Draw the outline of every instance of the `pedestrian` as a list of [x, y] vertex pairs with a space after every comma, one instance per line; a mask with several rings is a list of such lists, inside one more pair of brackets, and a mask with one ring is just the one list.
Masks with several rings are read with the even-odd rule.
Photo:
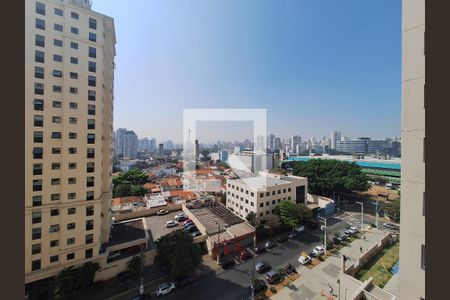
[[329, 291], [331, 296], [332, 294], [333, 296], [333, 288], [330, 286]]
[[360, 252], [362, 253], [363, 252], [362, 245], [360, 248]]

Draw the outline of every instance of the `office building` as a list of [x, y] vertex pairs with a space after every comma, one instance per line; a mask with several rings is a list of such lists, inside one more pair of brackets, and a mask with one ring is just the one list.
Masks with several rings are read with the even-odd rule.
[[115, 135], [116, 140], [115, 145], [116, 147], [115, 152], [118, 157], [122, 157], [137, 158], [137, 152], [139, 143], [138, 138], [134, 131], [128, 130], [124, 128], [120, 128], [116, 130]]
[[388, 140], [372, 140], [368, 137], [360, 137], [355, 140], [342, 140], [337, 142], [336, 150], [339, 152], [354, 154], [354, 153], [365, 154], [380, 154], [393, 155], [398, 156], [398, 151], [400, 146], [398, 142], [397, 143], [393, 143]]
[[235, 170], [245, 172], [251, 172], [256, 174], [260, 171], [273, 170], [273, 154], [263, 152], [249, 151], [242, 151], [238, 153], [233, 153], [228, 156], [228, 161]]
[[51, 0], [25, 1], [25, 206], [25, 281], [27, 293], [34, 295], [37, 285], [41, 288], [50, 282], [50, 278], [69, 266], [77, 266], [87, 261], [106, 260], [102, 247], [109, 239], [111, 224], [110, 206], [112, 198], [112, 135], [115, 41], [114, 19], [91, 10], [89, 0], [73, 0], [55, 1]]
[[159, 154], [162, 155], [165, 153], [163, 152], [164, 148], [163, 143], [159, 143], [159, 149], [158, 147], [159, 151]]
[[336, 149], [337, 145], [337, 142], [341, 140], [341, 132], [339, 131], [332, 131], [331, 136], [331, 149]]
[[297, 203], [302, 203], [306, 204], [307, 198], [307, 178], [295, 176], [287, 176], [268, 173], [261, 173], [261, 176], [236, 179], [227, 179], [226, 206], [237, 215], [244, 218], [251, 212], [255, 213], [258, 218], [274, 214], [276, 205], [283, 200], [288, 200]]
[[297, 135], [295, 135], [291, 137], [291, 144], [290, 146], [292, 151], [294, 151], [297, 153], [299, 153], [295, 151], [297, 151], [299, 145], [301, 145], [301, 137]]
[[425, 108], [424, 90], [425, 86], [425, 55], [424, 51], [425, 27], [425, 0], [403, 0], [402, 36], [403, 40], [402, 101], [402, 163], [401, 194], [402, 198], [401, 207], [400, 246], [399, 299], [425, 299], [425, 250], [426, 246], [425, 239], [425, 201], [430, 200], [425, 197]]

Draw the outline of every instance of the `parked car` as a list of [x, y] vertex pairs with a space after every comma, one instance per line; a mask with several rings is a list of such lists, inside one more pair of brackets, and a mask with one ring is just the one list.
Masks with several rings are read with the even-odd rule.
[[300, 233], [304, 231], [305, 231], [305, 226], [299, 226], [301, 227], [297, 227], [295, 228], [295, 232]]
[[183, 222], [183, 225], [188, 225], [186, 224], [194, 223], [192, 220], [188, 218], [188, 219]]
[[181, 287], [187, 286], [192, 284], [196, 282], [197, 280], [197, 278], [195, 277], [188, 277], [183, 279], [179, 282], [178, 286]]
[[157, 213], [158, 216], [166, 215], [170, 213], [168, 210], [159, 210]]
[[169, 228], [178, 226], [178, 223], [172, 220], [168, 221], [165, 223], [165, 225], [168, 229]]
[[195, 222], [190, 222], [185, 224], [184, 223], [183, 228], [185, 228], [196, 224], [193, 223]]
[[175, 215], [174, 219], [177, 221], [183, 220], [181, 221], [183, 221], [187, 219], [187, 217], [184, 213], [180, 213], [176, 215]]
[[169, 293], [176, 288], [174, 283], [164, 283], [160, 285], [159, 286], [156, 292], [156, 295], [159, 296], [165, 295]]
[[291, 239], [297, 236], [299, 234], [295, 231], [293, 231], [291, 232], [286, 236], [290, 239]]
[[320, 246], [316, 246], [312, 251], [315, 255], [316, 253], [316, 256], [320, 256], [325, 254], [325, 247], [322, 245], [318, 245]]
[[152, 297], [150, 293], [145, 293], [141, 295], [138, 295], [132, 298], [132, 300], [143, 300], [152, 299]]
[[344, 232], [340, 233], [339, 235], [342, 241], [348, 241], [349, 239], [348, 240], [348, 235]]
[[201, 234], [201, 232], [197, 230], [198, 231], [193, 232], [192, 235], [194, 237], [200, 236]]
[[301, 255], [298, 260], [300, 264], [305, 265], [311, 262], [312, 259], [311, 258], [309, 255]]
[[273, 270], [270, 271], [266, 273], [266, 278], [269, 283], [273, 285], [274, 284], [278, 283], [280, 281], [281, 277], [279, 273]]
[[358, 229], [357, 228], [352, 226], [353, 227], [351, 227], [348, 229], [351, 234], [354, 234], [358, 233]]
[[244, 249], [243, 251], [242, 249], [239, 256], [240, 260], [246, 260], [252, 257], [252, 255], [248, 251]]
[[235, 263], [233, 259], [225, 259], [220, 262], [220, 265], [223, 269], [227, 269], [235, 265]]
[[331, 241], [332, 241], [334, 245], [338, 245], [342, 242], [337, 238], [335, 237], [332, 237]]
[[270, 265], [266, 263], [261, 261], [262, 262], [258, 262], [255, 266], [255, 271], [259, 273], [263, 273], [264, 271], [269, 270], [271, 269]]
[[182, 222], [188, 219], [187, 216], [179, 216], [177, 220], [178, 222]]
[[253, 250], [255, 254], [259, 254], [263, 253], [266, 249], [265, 248], [260, 246], [255, 246], [257, 247], [253, 247], [252, 250]]
[[319, 256], [318, 253], [312, 251], [307, 255], [310, 256], [311, 258], [315, 258]]
[[197, 231], [199, 231], [197, 227], [195, 225], [188, 228], [185, 228], [185, 232], [186, 231], [190, 233], [193, 233]]
[[277, 244], [278, 243], [282, 243], [288, 241], [288, 236], [286, 235], [280, 235], [282, 236], [278, 236], [276, 239]]
[[395, 224], [391, 223], [383, 223], [383, 227], [387, 229], [394, 230], [399, 230], [399, 226]]
[[271, 249], [275, 247], [276, 245], [276, 243], [272, 241], [267, 241], [265, 244], [265, 248], [267, 249]]
[[193, 224], [186, 225], [188, 226], [184, 226], [184, 230], [187, 231], [188, 231], [192, 228], [196, 228], [196, 225], [192, 223]]

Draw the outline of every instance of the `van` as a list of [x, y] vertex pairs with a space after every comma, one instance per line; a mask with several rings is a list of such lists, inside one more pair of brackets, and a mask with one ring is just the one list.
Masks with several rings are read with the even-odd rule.
[[266, 278], [269, 283], [273, 285], [274, 284], [280, 281], [281, 277], [279, 273], [273, 270], [266, 273]]
[[298, 260], [300, 264], [305, 265], [309, 263], [310, 261], [311, 263], [311, 257], [308, 255], [301, 255]]

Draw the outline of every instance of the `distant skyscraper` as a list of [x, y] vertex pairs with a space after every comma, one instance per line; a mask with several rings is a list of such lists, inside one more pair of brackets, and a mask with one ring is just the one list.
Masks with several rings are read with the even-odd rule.
[[291, 146], [290, 144], [292, 151], [293, 151], [297, 152], [297, 148], [299, 148], [296, 146], [301, 144], [301, 137], [297, 135], [295, 135], [291, 137]]
[[336, 149], [337, 145], [337, 142], [341, 140], [341, 132], [339, 131], [332, 131], [331, 136], [331, 149]]
[[133, 132], [135, 131], [130, 131], [124, 128], [120, 128], [116, 131], [115, 136], [117, 137], [116, 146], [116, 151], [117, 156], [128, 157], [133, 158], [137, 157], [138, 139], [137, 135]]
[[278, 149], [278, 150], [282, 148], [281, 139], [278, 137], [277, 136], [274, 140], [274, 149]]
[[198, 158], [200, 153], [200, 149], [198, 139], [196, 139], [195, 142], [195, 151], [194, 149], [195, 153], [194, 154], [196, 158]]
[[164, 147], [163, 143], [160, 143], [159, 146], [159, 154], [162, 155], [163, 153]]

